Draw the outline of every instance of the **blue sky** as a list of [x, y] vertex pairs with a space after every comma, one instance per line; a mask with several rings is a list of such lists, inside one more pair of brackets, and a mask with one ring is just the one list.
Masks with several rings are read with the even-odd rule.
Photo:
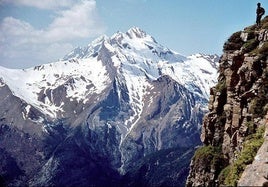
[[137, 26], [151, 35], [160, 43], [165, 46], [186, 56], [197, 53], [215, 54], [222, 55], [222, 47], [224, 43], [232, 33], [243, 29], [247, 26], [254, 24], [255, 20], [255, 12], [257, 2], [261, 2], [263, 7], [268, 10], [268, 3], [264, 1], [246, 0], [0, 0], [0, 66], [12, 68], [25, 68], [40, 64], [52, 62], [62, 57], [76, 46], [85, 46], [98, 36], [105, 34], [109, 36], [118, 31], [125, 32], [133, 26]]

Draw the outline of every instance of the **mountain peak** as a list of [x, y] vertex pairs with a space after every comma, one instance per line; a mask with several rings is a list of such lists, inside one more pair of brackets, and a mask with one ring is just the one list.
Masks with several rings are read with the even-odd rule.
[[108, 44], [118, 51], [118, 52], [123, 51], [128, 54], [132, 51], [135, 52], [140, 51], [142, 55], [151, 58], [149, 59], [154, 59], [160, 57], [164, 59], [170, 56], [174, 56], [173, 61], [182, 61], [187, 59], [181, 55], [177, 54], [173, 54], [173, 52], [167, 48], [157, 43], [155, 39], [151, 36], [141, 29], [137, 27], [133, 27], [125, 33], [119, 31], [114, 34], [110, 37], [103, 35], [94, 40], [87, 46], [83, 48], [80, 47], [75, 49], [64, 57], [63, 60], [68, 60], [74, 58], [79, 58], [77, 59], [86, 58], [98, 55], [99, 50], [103, 47], [104, 44]]
[[146, 32], [137, 27], [132, 27], [132, 28], [128, 30], [126, 34], [131, 38], [143, 38], [147, 36]]
[[105, 35], [102, 35], [100, 36], [91, 42], [88, 46], [93, 45], [98, 45], [109, 39], [109, 37]]

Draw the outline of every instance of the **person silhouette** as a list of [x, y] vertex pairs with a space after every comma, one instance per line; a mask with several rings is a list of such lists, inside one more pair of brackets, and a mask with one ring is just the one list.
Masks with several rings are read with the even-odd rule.
[[265, 14], [265, 10], [262, 6], [261, 8], [261, 3], [257, 3], [256, 18], [256, 23], [258, 28], [260, 25], [261, 20], [262, 16]]

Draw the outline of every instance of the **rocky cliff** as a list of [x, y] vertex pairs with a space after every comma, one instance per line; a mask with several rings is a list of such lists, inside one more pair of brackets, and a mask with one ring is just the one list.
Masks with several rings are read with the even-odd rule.
[[267, 128], [268, 124], [266, 119], [268, 108], [268, 33], [268, 17], [263, 19], [261, 27], [257, 28], [253, 25], [233, 34], [224, 45], [224, 53], [221, 58], [219, 64], [218, 84], [210, 89], [209, 111], [205, 116], [203, 120], [201, 139], [204, 145], [197, 149], [191, 163], [190, 169], [190, 173], [187, 180], [187, 186], [217, 186], [221, 185], [234, 186], [260, 186], [267, 182], [267, 174], [268, 170], [267, 165]]

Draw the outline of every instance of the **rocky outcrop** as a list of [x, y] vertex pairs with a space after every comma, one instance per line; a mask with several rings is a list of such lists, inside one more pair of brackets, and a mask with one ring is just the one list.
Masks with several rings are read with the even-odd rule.
[[264, 137], [264, 142], [258, 151], [252, 164], [248, 165], [242, 175], [239, 181], [238, 182], [238, 186], [267, 186], [268, 182], [267, 179], [268, 181], [268, 120], [267, 122], [268, 117], [266, 114], [266, 118], [264, 122], [265, 124], [266, 122], [266, 127]]
[[[258, 28], [252, 26], [233, 34], [224, 45], [224, 53], [221, 58], [219, 64], [219, 72], [218, 83], [215, 87], [211, 88], [209, 106], [208, 104], [209, 112], [205, 116], [203, 120], [201, 139], [204, 145], [197, 150], [192, 160], [191, 165], [190, 173], [187, 180], [187, 186], [199, 186], [238, 185], [248, 186], [254, 184], [263, 184], [246, 181], [247, 172], [251, 172], [256, 173], [250, 176], [256, 176], [259, 171], [261, 176], [250, 179], [263, 183], [267, 181], [267, 175], [262, 173], [267, 172], [267, 163], [262, 159], [268, 146], [263, 145], [251, 168], [259, 167], [250, 171], [245, 167], [253, 161], [257, 151], [263, 142], [263, 127], [268, 125], [264, 119], [268, 109], [268, 58], [268, 44], [267, 40], [268, 34], [267, 16], [262, 23], [262, 27]], [[242, 179], [237, 183], [245, 169]], [[262, 164], [258, 164], [258, 159], [261, 159]]]

